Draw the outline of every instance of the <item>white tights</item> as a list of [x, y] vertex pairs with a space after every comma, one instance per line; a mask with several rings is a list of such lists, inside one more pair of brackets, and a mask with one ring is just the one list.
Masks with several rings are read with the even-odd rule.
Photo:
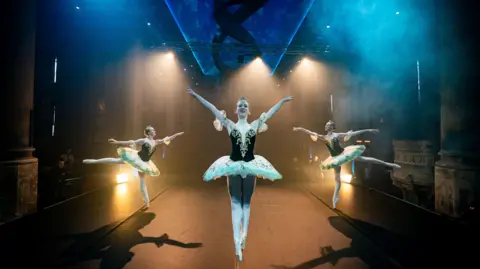
[[[83, 163], [88, 164], [124, 164], [124, 161], [120, 158], [104, 158], [100, 159], [87, 159], [83, 161]], [[143, 197], [145, 203], [148, 208], [149, 205], [149, 197], [147, 187], [145, 183], [145, 174], [140, 172], [139, 172], [140, 190]]]
[[249, 220], [250, 214], [250, 209], [251, 199], [253, 195], [256, 183], [256, 177], [250, 176], [243, 178], [239, 176], [232, 176], [228, 178], [228, 183], [229, 193], [231, 197], [232, 218], [233, 232], [235, 245], [236, 249], [241, 248], [242, 241], [246, 238], [248, 231]]

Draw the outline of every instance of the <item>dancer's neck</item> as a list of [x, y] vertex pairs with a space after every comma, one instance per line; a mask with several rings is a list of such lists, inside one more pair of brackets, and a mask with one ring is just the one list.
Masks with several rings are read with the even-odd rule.
[[248, 122], [247, 123], [247, 118], [238, 118], [237, 124], [247, 124]]

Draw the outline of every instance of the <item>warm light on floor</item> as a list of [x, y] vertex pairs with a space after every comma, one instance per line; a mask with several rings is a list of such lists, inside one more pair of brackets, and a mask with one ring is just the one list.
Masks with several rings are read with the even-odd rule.
[[341, 181], [346, 183], [350, 183], [352, 179], [352, 175], [348, 174], [342, 174], [341, 177]]
[[120, 173], [122, 174], [117, 174], [116, 177], [117, 184], [120, 184], [128, 182], [128, 175], [125, 173]]

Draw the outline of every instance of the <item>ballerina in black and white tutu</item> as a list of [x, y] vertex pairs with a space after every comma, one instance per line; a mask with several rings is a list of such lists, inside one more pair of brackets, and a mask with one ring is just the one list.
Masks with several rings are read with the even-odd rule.
[[223, 127], [227, 129], [232, 145], [232, 152], [230, 156], [224, 156], [216, 160], [208, 169], [203, 176], [204, 181], [210, 181], [225, 176], [228, 178], [228, 186], [231, 199], [233, 232], [236, 254], [238, 261], [242, 261], [242, 252], [245, 247], [250, 214], [250, 207], [251, 199], [253, 195], [256, 181], [256, 177], [267, 179], [272, 181], [282, 179], [281, 174], [263, 157], [258, 155], [254, 155], [254, 148], [257, 134], [265, 131], [269, 128], [266, 123], [282, 106], [285, 103], [292, 100], [292, 97], [283, 99], [269, 110], [267, 113], [263, 113], [260, 118], [250, 123], [247, 122], [248, 115], [250, 114], [248, 101], [243, 97], [238, 100], [236, 112], [238, 119], [236, 123], [227, 118], [225, 111], [220, 111], [213, 105], [189, 88], [187, 92], [193, 96], [212, 112], [215, 117], [214, 126], [218, 131], [222, 131]]
[[[114, 139], [109, 139], [108, 142], [119, 146], [117, 151], [119, 158], [84, 159], [83, 164], [128, 164], [137, 171], [140, 181], [140, 188], [146, 207], [149, 208], [149, 198], [147, 188], [145, 182], [144, 183], [145, 174], [155, 177], [160, 175], [160, 172], [154, 163], [150, 160], [158, 145], [164, 144], [168, 145], [174, 138], [183, 134], [183, 132], [178, 133], [168, 137], [168, 136], [162, 139], [154, 139], [156, 135], [155, 129], [151, 126], [147, 126], [144, 131], [145, 138], [141, 138], [136, 140], [122, 141], [118, 141]], [[137, 146], [142, 146], [140, 151], [135, 150]]]
[[354, 145], [343, 148], [340, 144], [340, 138], [347, 142], [351, 137], [367, 133], [379, 133], [379, 130], [375, 129], [370, 129], [355, 131], [350, 131], [346, 133], [339, 133], [335, 132], [335, 123], [332, 121], [328, 121], [325, 126], [326, 135], [321, 135], [301, 127], [294, 127], [292, 131], [300, 131], [309, 135], [313, 141], [317, 141], [319, 139], [324, 142], [331, 156], [322, 162], [320, 166], [322, 170], [334, 169], [335, 173], [335, 186], [333, 198], [333, 208], [336, 208], [336, 205], [339, 199], [338, 197], [341, 186], [341, 165], [354, 160], [362, 162], [367, 162], [375, 164], [380, 164], [392, 168], [400, 168], [400, 166], [396, 164], [387, 162], [373, 158], [361, 156], [365, 150], [365, 145]]

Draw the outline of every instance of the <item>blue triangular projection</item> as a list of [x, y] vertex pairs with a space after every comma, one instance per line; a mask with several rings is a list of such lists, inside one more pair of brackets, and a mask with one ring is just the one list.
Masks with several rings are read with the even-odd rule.
[[[245, 21], [242, 26], [254, 36], [257, 44], [278, 45], [289, 45], [303, 22], [308, 12], [313, 4], [314, 0], [270, 0], [259, 10]], [[214, 0], [165, 0], [166, 3], [180, 30], [184, 36], [186, 42], [196, 42], [210, 44], [217, 30], [217, 24], [213, 18], [213, 4]], [[211, 52], [207, 50], [203, 51], [194, 51], [193, 53], [204, 74], [209, 75], [214, 75], [220, 73], [214, 64]], [[283, 56], [283, 54], [267, 54], [263, 55], [263, 60], [274, 72]], [[237, 52], [221, 52], [222, 60], [229, 65], [233, 65], [237, 64]], [[238, 41], [228, 38], [224, 43], [238, 43]]]

